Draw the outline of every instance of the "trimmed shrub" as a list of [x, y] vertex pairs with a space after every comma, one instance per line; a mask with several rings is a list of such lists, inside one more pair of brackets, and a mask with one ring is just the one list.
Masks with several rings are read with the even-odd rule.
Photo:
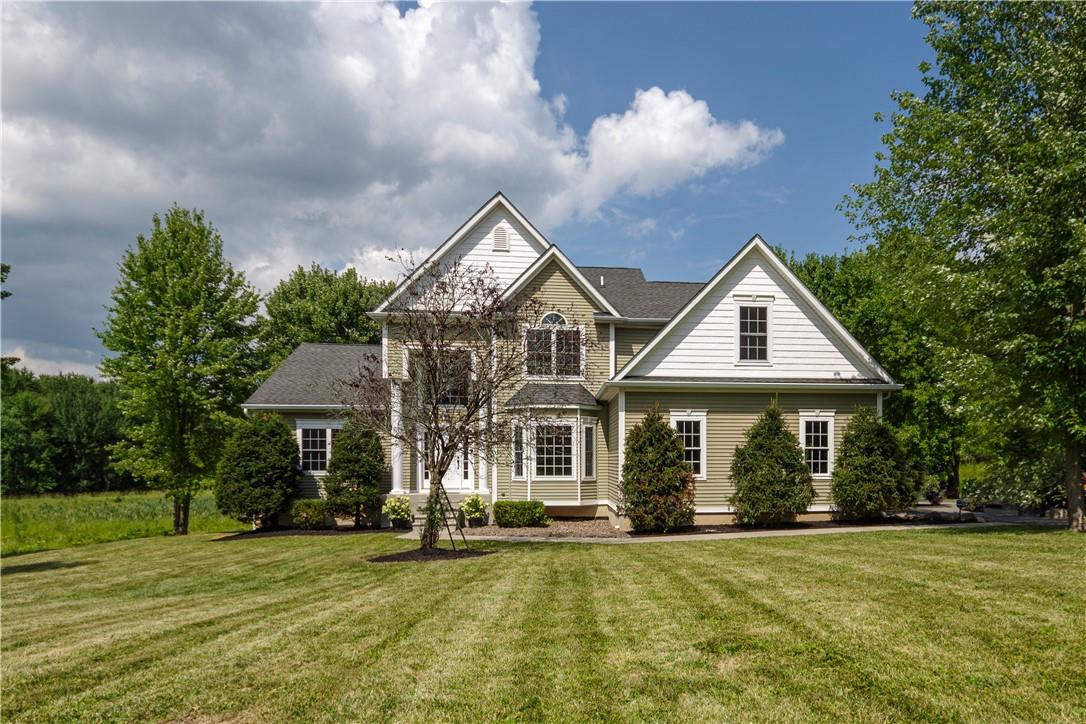
[[227, 439], [218, 465], [214, 488], [217, 508], [224, 514], [245, 522], [254, 522], [261, 526], [272, 524], [278, 511], [283, 510], [296, 493], [299, 479], [298, 450], [294, 435], [281, 416], [270, 414], [263, 414], [241, 420]]
[[387, 497], [382, 507], [382, 513], [387, 517], [394, 526], [398, 523], [410, 523], [412, 519], [411, 500], [409, 496]]
[[815, 495], [811, 476], [797, 438], [786, 426], [779, 408], [774, 404], [763, 413], [747, 433], [745, 444], [736, 448], [732, 469], [735, 491], [730, 501], [735, 510], [737, 522], [743, 525], [774, 525], [793, 521], [797, 515], [806, 512]]
[[682, 442], [678, 435], [664, 420], [657, 409], [653, 409], [630, 432], [627, 438], [623, 473], [621, 513], [629, 518], [633, 530], [639, 532], [664, 532], [693, 525], [695, 508], [694, 476], [690, 465], [684, 461]]
[[920, 491], [920, 479], [907, 463], [905, 453], [892, 428], [880, 421], [872, 407], [863, 407], [856, 410], [837, 452], [831, 483], [831, 495], [838, 518], [858, 520], [878, 517], [885, 512], [894, 512], [906, 509], [915, 503]]
[[551, 521], [546, 514], [544, 505], [542, 501], [528, 500], [530, 501], [498, 501], [493, 504], [493, 510], [495, 522], [498, 526], [512, 528], [539, 526], [547, 526]]
[[383, 450], [379, 436], [375, 431], [361, 427], [353, 422], [349, 422], [335, 436], [327, 476], [324, 482], [325, 499], [328, 510], [334, 516], [351, 518], [355, 528], [361, 528], [364, 520], [372, 524], [376, 521], [381, 503], [380, 485], [386, 468]]
[[313, 499], [301, 499], [295, 501], [291, 508], [291, 514], [294, 525], [298, 528], [308, 530], [322, 529], [327, 527], [327, 506], [323, 500]]
[[478, 520], [487, 518], [487, 507], [483, 498], [478, 495], [469, 495], [460, 502], [458, 509], [465, 520]]

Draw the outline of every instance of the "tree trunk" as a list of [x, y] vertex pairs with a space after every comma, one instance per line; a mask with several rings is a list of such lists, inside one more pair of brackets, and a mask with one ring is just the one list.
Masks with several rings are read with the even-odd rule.
[[1067, 507], [1069, 527], [1073, 530], [1079, 532], [1086, 532], [1086, 496], [1083, 491], [1082, 468], [1082, 445], [1074, 440], [1067, 442], [1065, 446], [1065, 483], [1067, 498]]
[[961, 462], [959, 453], [956, 446], [952, 453], [952, 466], [950, 484], [948, 491], [948, 497], [961, 498], [961, 492], [960, 466]]
[[440, 528], [443, 521], [443, 517], [441, 493], [442, 489], [439, 480], [431, 480], [431, 486], [425, 509], [426, 514], [424, 527], [420, 538], [422, 549], [433, 549], [440, 538]]
[[354, 529], [361, 529], [362, 525], [362, 510], [361, 506], [356, 508], [354, 519]]
[[178, 495], [174, 497], [174, 514], [173, 518], [174, 530], [174, 535], [187, 535], [188, 531], [191, 499], [191, 495], [187, 493], [182, 495]]

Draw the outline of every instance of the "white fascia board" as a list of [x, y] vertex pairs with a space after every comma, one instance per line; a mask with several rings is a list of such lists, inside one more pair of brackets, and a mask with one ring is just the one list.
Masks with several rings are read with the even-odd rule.
[[[427, 266], [440, 260], [453, 248], [488, 214], [499, 205], [503, 206], [508, 213], [527, 230], [532, 237], [544, 248], [551, 246], [544, 236], [520, 212], [502, 192], [498, 191], [485, 203], [442, 244], [412, 271], [410, 275], [400, 282], [390, 295], [370, 315], [383, 314], [392, 302], [401, 295], [403, 291], [418, 279]], [[374, 316], [374, 320], [382, 318]]]
[[824, 383], [810, 382], [769, 382], [757, 380], [728, 382], [699, 380], [695, 379], [680, 381], [673, 380], [661, 381], [646, 379], [628, 380], [605, 382], [595, 394], [596, 398], [605, 401], [611, 399], [618, 390], [625, 389], [658, 389], [662, 390], [681, 389], [688, 389], [704, 391], [737, 389], [754, 390], [804, 390], [852, 392], [856, 393], [900, 390], [904, 386], [898, 383], [862, 383], [848, 384], [828, 382]]
[[549, 249], [521, 274], [503, 293], [503, 298], [510, 299], [518, 293], [552, 260], [557, 261], [587, 295], [601, 307], [613, 315], [618, 315], [617, 311], [588, 281], [557, 246], [551, 245]]
[[633, 369], [694, 309], [711, 293], [748, 254], [757, 249], [768, 261], [846, 344], [856, 354], [867, 363], [875, 374], [893, 384], [893, 379], [805, 286], [759, 235], [755, 234], [668, 323], [642, 350], [629, 361], [615, 377], [615, 381], [622, 380]]

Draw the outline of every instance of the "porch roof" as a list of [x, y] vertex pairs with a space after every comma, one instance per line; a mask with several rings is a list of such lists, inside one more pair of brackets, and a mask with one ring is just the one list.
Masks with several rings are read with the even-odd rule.
[[530, 382], [520, 388], [509, 400], [506, 404], [507, 408], [530, 407], [550, 407], [554, 408], [567, 407], [598, 408], [600, 403], [583, 385], [576, 383], [552, 383]]

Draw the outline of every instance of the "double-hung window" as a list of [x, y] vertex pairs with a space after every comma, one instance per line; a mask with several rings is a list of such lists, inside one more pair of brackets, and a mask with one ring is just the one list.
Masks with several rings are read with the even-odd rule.
[[311, 473], [321, 473], [326, 472], [331, 458], [334, 441], [342, 426], [342, 422], [338, 421], [332, 422], [324, 420], [299, 420], [295, 422], [298, 430], [298, 441], [301, 467], [303, 471]]
[[595, 479], [596, 475], [596, 428], [595, 424], [585, 424], [583, 427], [583, 436], [581, 454], [582, 479], [589, 480]]
[[562, 423], [539, 424], [535, 429], [534, 476], [542, 478], [569, 478], [574, 476], [574, 425]]
[[319, 472], [326, 471], [328, 459], [328, 430], [324, 428], [302, 428], [301, 433], [301, 462], [303, 470], [309, 472]]
[[813, 477], [818, 478], [826, 478], [832, 474], [834, 453], [833, 439], [834, 431], [834, 411], [800, 411], [800, 435], [806, 463]]
[[740, 304], [738, 308], [738, 361], [743, 362], [769, 362], [769, 306], [762, 304]]
[[525, 440], [524, 427], [520, 425], [516, 425], [513, 430], [512, 478], [518, 480], [523, 480], [525, 477]]
[[555, 312], [544, 315], [538, 326], [527, 329], [525, 335], [525, 359], [526, 373], [530, 376], [578, 377], [582, 375], [582, 331], [580, 327], [568, 324], [564, 316]]
[[707, 417], [705, 412], [685, 410], [683, 411], [671, 411], [670, 416], [671, 424], [680, 438], [683, 449], [684, 461], [689, 464], [696, 480], [706, 480], [706, 436], [707, 432], [706, 423]]

